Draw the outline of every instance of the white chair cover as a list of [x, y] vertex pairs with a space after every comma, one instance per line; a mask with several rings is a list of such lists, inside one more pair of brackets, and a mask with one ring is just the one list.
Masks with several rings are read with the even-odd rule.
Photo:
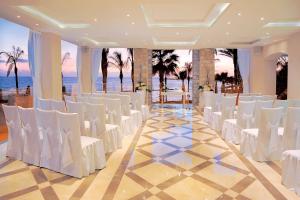
[[121, 111], [121, 100], [117, 99], [111, 99], [107, 98], [110, 100], [107, 100], [108, 111], [109, 123], [112, 124], [119, 125], [122, 133], [122, 136], [132, 134], [134, 130], [133, 124], [131, 118], [127, 116], [122, 116]]
[[122, 148], [122, 137], [120, 128], [118, 125], [108, 124], [105, 123], [105, 109], [104, 105], [96, 104], [87, 104], [86, 107], [87, 112], [88, 125], [89, 133], [91, 133], [91, 137], [99, 138], [100, 139], [104, 142], [104, 146], [105, 152], [112, 152], [118, 149], [118, 148]]
[[103, 97], [92, 96], [94, 97], [90, 97], [87, 102], [93, 104], [103, 104], [104, 106], [105, 102]]
[[57, 119], [56, 115], [56, 111], [49, 111], [37, 109], [36, 113], [39, 132], [40, 135], [42, 135], [42, 147], [40, 161], [40, 166], [43, 167], [53, 170], [57, 172], [60, 172], [60, 161], [61, 149], [60, 151], [61, 138], [58, 131]]
[[211, 117], [212, 109], [215, 104], [215, 93], [214, 93], [210, 91], [204, 91], [203, 94], [204, 103], [204, 107], [203, 118], [204, 122], [209, 123], [211, 121]]
[[263, 101], [269, 101], [269, 100], [273, 101], [278, 97], [275, 95], [263, 95]]
[[[140, 91], [138, 92], [132, 92], [131, 95], [131, 103], [134, 104], [139, 104], [134, 106], [136, 107], [140, 107], [138, 106], [140, 105], [143, 118], [143, 121], [146, 121], [150, 116], [150, 110], [148, 105], [144, 104], [145, 102], [145, 93]], [[136, 108], [134, 108], [137, 110], [140, 110]]]
[[88, 99], [90, 99], [86, 96], [77, 96], [76, 98], [77, 102], [80, 102], [85, 103], [89, 102]]
[[23, 149], [24, 141], [22, 131], [22, 127], [18, 110], [19, 109], [15, 106], [9, 106], [2, 104], [3, 109], [5, 117], [7, 128], [8, 126], [8, 138], [7, 151], [6, 155], [9, 157], [20, 160], [22, 160], [23, 154]]
[[280, 120], [282, 116], [283, 108], [263, 108], [261, 112], [261, 120], [258, 129], [243, 129], [241, 132], [241, 140], [240, 151], [246, 156], [251, 156], [254, 160], [259, 161], [278, 160], [281, 158], [282, 146], [282, 140], [283, 130], [279, 130]]
[[287, 188], [295, 191], [297, 195], [299, 195], [300, 197], [300, 150], [289, 150], [282, 153], [282, 182]]
[[102, 140], [85, 136], [81, 136], [79, 123], [80, 119], [79, 114], [75, 113], [65, 113], [57, 112], [58, 130], [61, 136], [61, 142], [60, 171], [61, 173], [79, 178], [83, 176], [87, 176], [91, 173], [95, 172], [96, 169], [100, 169], [104, 168], [106, 164], [104, 148]]
[[298, 107], [289, 107], [288, 109], [287, 116], [286, 125], [285, 123], [283, 138], [283, 151], [288, 150], [300, 150], [300, 108]]
[[213, 112], [212, 117], [212, 128], [217, 131], [221, 131], [222, 129], [223, 124], [224, 120], [234, 118], [234, 113], [236, 101], [236, 97], [234, 96], [225, 96], [222, 98], [221, 111], [222, 112]]
[[39, 132], [36, 119], [35, 110], [32, 108], [23, 108], [19, 107], [19, 111], [21, 122], [22, 122], [24, 138], [24, 143], [23, 160], [26, 164], [27, 163], [37, 166], [40, 166], [40, 161], [42, 142], [42, 137], [39, 133]]
[[85, 106], [83, 102], [67, 102], [66, 104], [67, 108], [67, 112], [72, 113], [78, 113], [80, 118], [80, 124], [81, 134], [83, 135], [87, 135], [88, 133], [86, 128], [85, 127], [85, 118], [86, 120], [85, 111], [86, 113], [85, 108]]
[[275, 100], [273, 106], [274, 108], [278, 107], [282, 107], [283, 109], [283, 116], [281, 120], [280, 125], [281, 126], [283, 127], [285, 125], [287, 113], [288, 105], [288, 101], [286, 100]]
[[50, 99], [39, 99], [39, 108], [43, 110], [52, 110], [52, 106], [51, 101]]
[[288, 99], [288, 107], [300, 107], [300, 99]]
[[64, 101], [55, 100], [51, 100], [51, 102], [52, 110], [56, 110], [62, 112], [66, 112], [65, 103]]
[[238, 106], [237, 115], [237, 119], [226, 119], [224, 122], [222, 129], [222, 136], [226, 141], [236, 143], [234, 144], [239, 144], [240, 142], [240, 133], [242, 129], [247, 129], [251, 128], [253, 117], [254, 115], [255, 101], [240, 101]]
[[70, 101], [75, 101], [75, 100], [74, 96], [64, 95], [64, 100], [65, 102]]
[[239, 100], [239, 102], [242, 101], [252, 101], [253, 99], [253, 97], [252, 96], [248, 96], [240, 95], [239, 98], [238, 102]]
[[273, 103], [272, 99], [271, 101], [263, 101], [257, 100], [259, 101], [256, 101], [255, 105], [254, 116], [253, 123], [251, 127], [252, 128], [258, 128], [259, 126], [261, 113], [261, 109], [264, 108], [272, 108], [273, 104]]

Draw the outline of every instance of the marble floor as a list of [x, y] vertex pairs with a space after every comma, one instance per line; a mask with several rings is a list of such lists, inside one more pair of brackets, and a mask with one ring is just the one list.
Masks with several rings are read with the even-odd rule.
[[27, 165], [20, 161], [6, 160], [0, 164], [0, 199], [52, 199], [114, 199], [118, 200], [125, 199], [178, 199], [182, 200], [239, 199], [260, 199], [264, 200], [281, 199], [300, 199], [295, 193], [286, 189], [281, 183], [281, 167], [279, 162], [260, 163], [244, 157], [239, 153], [239, 146], [234, 145], [224, 142], [217, 133], [210, 129], [202, 120], [201, 114], [190, 106], [174, 105], [154, 105], [152, 109], [152, 116], [135, 135], [125, 136], [123, 148], [107, 156], [107, 167], [83, 179], [78, 179], [33, 166]]

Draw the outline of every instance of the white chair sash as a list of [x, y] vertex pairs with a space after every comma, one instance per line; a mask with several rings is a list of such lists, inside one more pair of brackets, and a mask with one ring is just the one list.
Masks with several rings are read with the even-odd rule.
[[61, 129], [62, 141], [62, 168], [64, 168], [73, 163], [73, 157], [71, 149], [70, 140], [69, 136], [71, 135], [71, 131], [70, 129], [66, 130], [65, 129]]
[[300, 124], [296, 124], [295, 122], [294, 127], [294, 131], [296, 134], [296, 148], [299, 148], [300, 146]]
[[32, 129], [30, 125], [28, 124], [27, 124], [23, 127], [24, 135], [24, 145], [25, 143], [24, 148], [24, 152], [27, 156], [28, 155], [31, 153], [29, 149], [28, 140], [28, 136], [32, 131]]
[[50, 147], [50, 141], [49, 137], [51, 132], [50, 127], [46, 127], [48, 128], [39, 128], [39, 131], [43, 133], [43, 141], [42, 152], [43, 152], [42, 156], [47, 160], [51, 159], [52, 155], [52, 151]]
[[279, 124], [273, 124], [269, 122], [267, 125], [267, 130], [271, 131], [270, 132], [269, 151], [271, 153], [278, 150], [279, 147], [275, 144], [279, 143], [276, 141], [278, 136], [278, 130]]

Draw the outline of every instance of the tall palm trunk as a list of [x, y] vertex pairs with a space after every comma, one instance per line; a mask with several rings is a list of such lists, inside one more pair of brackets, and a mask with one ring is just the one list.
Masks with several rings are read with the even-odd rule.
[[238, 54], [237, 49], [234, 49], [233, 52], [233, 57], [234, 71], [234, 75], [235, 81], [236, 83], [240, 83], [241, 81], [241, 76], [239, 68], [238, 59]]
[[18, 75], [18, 71], [17, 66], [15, 61], [14, 64], [15, 67], [14, 68], [15, 77], [16, 89], [16, 93], [19, 94], [19, 88]]
[[[167, 88], [167, 74], [165, 74], [164, 81], [164, 86], [166, 90]], [[165, 95], [165, 100], [167, 103], [167, 95]]]
[[119, 75], [121, 87], [121, 92], [123, 92], [123, 75], [122, 68], [120, 68], [120, 74]]
[[160, 89], [160, 95], [159, 93], [160, 98], [160, 102], [162, 102], [163, 98], [162, 100], [163, 96], [162, 98], [162, 93], [164, 85], [164, 75], [163, 71], [159, 71], [159, 75]]
[[103, 49], [102, 52], [102, 56], [101, 67], [103, 79], [102, 78], [102, 83], [103, 87], [102, 85], [103, 88], [102, 88], [105, 93], [107, 92], [107, 80], [108, 70], [107, 72], [108, 64], [107, 56], [108, 52], [108, 49]]
[[190, 80], [190, 76], [188, 76], [187, 79], [188, 84], [188, 88], [187, 89], [189, 93]]
[[132, 87], [132, 91], [135, 92], [135, 88], [134, 77], [134, 63], [132, 60], [132, 64], [131, 75]]

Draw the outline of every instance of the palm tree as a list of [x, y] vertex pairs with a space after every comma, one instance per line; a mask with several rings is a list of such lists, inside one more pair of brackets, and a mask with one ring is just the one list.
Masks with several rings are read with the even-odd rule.
[[189, 93], [189, 88], [191, 76], [192, 70], [192, 62], [186, 62], [185, 65], [186, 71], [187, 69], [187, 75], [188, 87], [188, 91]]
[[187, 76], [188, 72], [187, 69], [183, 69], [185, 70], [180, 71], [174, 75], [176, 76], [176, 77], [182, 81], [182, 91], [185, 92], [185, 87], [184, 80], [187, 79], [188, 75]]
[[164, 85], [164, 80], [166, 85], [166, 75], [170, 75], [171, 73], [173, 74], [178, 65], [178, 60], [179, 56], [177, 54], [173, 54], [175, 50], [153, 50], [152, 53], [152, 74], [154, 75], [158, 74], [159, 75], [160, 87], [160, 100], [162, 100], [162, 97], [161, 92], [163, 91]]
[[17, 64], [20, 58], [24, 53], [24, 51], [19, 47], [16, 48], [14, 45], [12, 48], [12, 52], [0, 52], [0, 57], [2, 53], [3, 54], [7, 57], [6, 65], [8, 65], [9, 66], [7, 72], [7, 77], [9, 76], [12, 69], [14, 69], [15, 78], [16, 88], [17, 95], [19, 91], [18, 72]]
[[131, 68], [132, 66], [131, 70], [131, 74], [132, 86], [133, 93], [135, 91], [134, 76], [134, 65], [133, 52], [133, 48], [127, 48], [128, 52], [129, 55], [127, 59], [129, 59], [126, 61], [131, 63]]
[[242, 84], [242, 79], [239, 68], [238, 59], [238, 53], [237, 49], [218, 49], [218, 54], [219, 52], [221, 56], [222, 55], [229, 57], [233, 59], [234, 69], [234, 76], [236, 84]]
[[108, 58], [109, 48], [103, 48], [102, 53], [101, 67], [103, 79], [102, 78], [103, 86], [103, 91], [106, 92], [107, 92], [107, 80], [108, 70], [107, 72], [108, 64]]
[[110, 61], [108, 62], [118, 68], [120, 72], [119, 75], [121, 88], [121, 92], [123, 92], [123, 69], [127, 67], [127, 60], [125, 63], [122, 59], [122, 54], [119, 52], [115, 51], [112, 56], [108, 57], [113, 61], [111, 63]]

